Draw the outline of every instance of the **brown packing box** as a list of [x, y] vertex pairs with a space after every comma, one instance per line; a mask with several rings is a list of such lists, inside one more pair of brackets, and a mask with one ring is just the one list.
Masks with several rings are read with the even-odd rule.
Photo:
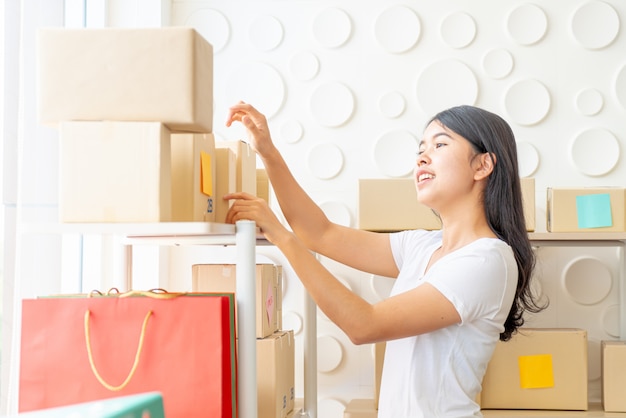
[[480, 400], [482, 409], [537, 409], [560, 410], [588, 410], [587, 331], [580, 329], [553, 329], [523, 328], [507, 342], [498, 342], [492, 358], [488, 365], [483, 382]]
[[382, 376], [382, 372], [384, 363], [384, 358], [386, 346], [386, 342], [379, 342], [375, 344], [375, 398], [374, 396], [375, 409], [378, 409], [380, 392], [380, 388]]
[[256, 195], [264, 200], [269, 203], [270, 202], [269, 198], [270, 192], [270, 185], [268, 177], [266, 170], [261, 168], [256, 168]]
[[626, 412], [626, 341], [602, 341], [601, 346], [602, 392], [602, 403], [604, 411], [611, 412]]
[[258, 403], [258, 418], [285, 418], [294, 409], [295, 393], [295, 343], [293, 330], [278, 331], [267, 337], [256, 340], [257, 356], [257, 381]]
[[124, 28], [72, 29], [55, 28], [43, 29], [39, 32], [38, 56], [39, 119], [42, 124], [53, 125], [66, 120], [161, 121], [173, 132], [212, 132], [213, 104], [213, 47], [192, 28], [170, 27], [133, 29]]
[[[216, 176], [215, 181], [216, 191], [213, 203], [215, 213], [213, 221], [220, 223], [224, 223], [226, 218], [227, 213], [231, 205], [231, 201], [223, 200], [223, 196], [236, 191], [236, 155], [230, 148], [215, 148], [216, 164]], [[211, 217], [207, 214], [205, 220], [210, 221]]]
[[211, 222], [215, 221], [216, 163], [214, 135], [210, 133], [198, 134], [172, 134], [171, 149], [172, 201], [172, 221], [176, 222], [197, 221], [206, 221]]
[[531, 232], [535, 231], [536, 223], [536, 212], [535, 189], [535, 178], [520, 178], [522, 191], [523, 204], [523, 208], [525, 219], [527, 232]]
[[[278, 298], [277, 266], [270, 264], [256, 264], [256, 338], [265, 338], [278, 330], [278, 311], [282, 312], [282, 308], [278, 308], [279, 296]], [[236, 289], [236, 266], [232, 264], [197, 264], [192, 266], [192, 292], [217, 292], [234, 293]]]
[[229, 148], [235, 153], [237, 166], [236, 173], [236, 191], [241, 192], [246, 192], [256, 196], [257, 192], [256, 165], [256, 153], [248, 143], [238, 140], [232, 141], [216, 141], [216, 148]]
[[410, 179], [359, 179], [358, 224], [359, 229], [375, 231], [394, 231], [410, 229], [441, 229], [441, 224], [439, 219], [430, 208], [418, 203], [414, 181]]
[[625, 208], [626, 194], [626, 188], [616, 187], [597, 187], [593, 188], [547, 188], [547, 231], [552, 232], [626, 232], [626, 212]]
[[375, 406], [375, 401], [372, 399], [352, 399], [345, 408], [343, 418], [376, 418], [378, 414], [377, 408]]
[[170, 131], [160, 122], [62, 122], [60, 126], [60, 156], [59, 217], [61, 222], [71, 223], [114, 222], [162, 222], [171, 221], [171, 180]]

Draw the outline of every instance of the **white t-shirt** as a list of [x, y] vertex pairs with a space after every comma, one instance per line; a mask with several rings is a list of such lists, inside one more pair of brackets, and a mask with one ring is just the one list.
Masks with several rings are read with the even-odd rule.
[[442, 231], [415, 230], [390, 234], [391, 249], [400, 272], [391, 291], [392, 296], [415, 288], [427, 282], [434, 286], [454, 305], [460, 316], [461, 323], [425, 334], [387, 342], [380, 392], [378, 418], [389, 418], [482, 417], [480, 409], [474, 400], [481, 389], [482, 379], [514, 299], [518, 272], [512, 249], [504, 242], [495, 238], [485, 238], [479, 239], [439, 259], [424, 276], [424, 271], [434, 251], [441, 246]]

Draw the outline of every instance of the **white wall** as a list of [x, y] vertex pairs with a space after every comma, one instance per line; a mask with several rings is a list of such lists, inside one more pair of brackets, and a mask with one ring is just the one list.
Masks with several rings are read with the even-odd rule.
[[[333, 220], [346, 225], [356, 225], [357, 179], [368, 177], [403, 177], [410, 173], [422, 128], [431, 115], [444, 107], [463, 102], [487, 108], [507, 118], [517, 135], [522, 175], [536, 178], [537, 231], [545, 231], [545, 191], [548, 186], [625, 185], [626, 169], [622, 156], [626, 147], [626, 37], [623, 26], [626, 19], [625, 1], [554, 0], [549, 2], [475, 0], [469, 3], [449, 0], [365, 2], [357, 0], [331, 1], [182, 1], [147, 3], [147, 1], [89, 2], [98, 13], [91, 17], [94, 26], [157, 26], [164, 24], [195, 26], [215, 47], [215, 132], [218, 139], [241, 139], [242, 129], [223, 127], [227, 106], [242, 98], [266, 112], [276, 142], [298, 179]], [[18, 277], [19, 290], [5, 289], [5, 309], [15, 301], [6, 295], [32, 296], [60, 289], [67, 279], [61, 276], [61, 239], [47, 236], [31, 236], [15, 240], [11, 221], [17, 218], [52, 220], [56, 214], [56, 132], [38, 126], [34, 119], [34, 37], [27, 31], [25, 99], [25, 125], [22, 160], [18, 159], [14, 132], [5, 125], [5, 205], [9, 222], [5, 236], [21, 250], [15, 273], [8, 262], [5, 275]], [[541, 290], [553, 300], [550, 309], [531, 321], [533, 325], [585, 327], [589, 332], [590, 398], [599, 400], [599, 340], [619, 337], [618, 254], [611, 248], [541, 248], [538, 272]], [[339, 418], [350, 398], [373, 396], [373, 360], [371, 346], [356, 347], [320, 312], [318, 324], [319, 366], [319, 417]], [[183, 290], [190, 285], [190, 263], [215, 261], [232, 258], [232, 249], [177, 248], [167, 253], [157, 252], [160, 268], [170, 272], [170, 289]], [[378, 301], [389, 292], [389, 280], [360, 273], [323, 260], [344, 283], [370, 301]], [[285, 327], [296, 329], [298, 353], [302, 353], [302, 287], [286, 265], [284, 296]], [[20, 200], [14, 182], [7, 185], [6, 178], [16, 174], [15, 161], [23, 161]], [[284, 258], [271, 248], [260, 248], [259, 255], [284, 264]], [[297, 364], [297, 394], [302, 395], [302, 364]], [[5, 103], [15, 95], [7, 88]], [[156, 255], [147, 250], [141, 261]], [[7, 260], [15, 257], [8, 245]], [[24, 209], [18, 215], [14, 208], [18, 204]], [[588, 271], [596, 272], [590, 285]]]

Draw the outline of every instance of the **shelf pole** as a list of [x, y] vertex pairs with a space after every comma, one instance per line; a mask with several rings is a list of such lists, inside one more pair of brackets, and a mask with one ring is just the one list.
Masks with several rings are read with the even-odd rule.
[[256, 353], [256, 301], [255, 297], [256, 281], [256, 227], [255, 222], [246, 220], [236, 222], [236, 293], [238, 340], [238, 418], [257, 418], [257, 376]]

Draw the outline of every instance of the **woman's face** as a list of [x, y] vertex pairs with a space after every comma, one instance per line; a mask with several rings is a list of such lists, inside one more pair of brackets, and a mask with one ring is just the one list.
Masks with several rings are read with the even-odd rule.
[[420, 142], [414, 175], [418, 198], [420, 202], [436, 210], [467, 194], [474, 183], [475, 165], [474, 161], [477, 154], [468, 140], [443, 126], [437, 121], [433, 121], [428, 125]]

